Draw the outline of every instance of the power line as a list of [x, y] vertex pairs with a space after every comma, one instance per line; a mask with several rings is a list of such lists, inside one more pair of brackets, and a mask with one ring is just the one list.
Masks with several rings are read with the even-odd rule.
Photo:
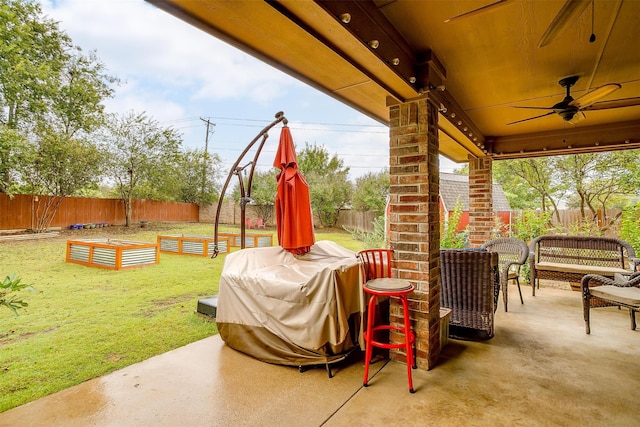
[[[388, 168], [388, 164], [384, 166], [346, 166], [350, 169], [383, 169]], [[256, 164], [256, 167], [262, 167], [269, 168], [273, 167], [273, 165], [268, 163], [260, 163], [260, 162]], [[226, 162], [222, 161], [220, 165], [229, 167], [233, 166], [234, 162]]]
[[[316, 122], [298, 122], [299, 123], [313, 125], [333, 126], [350, 127], [370, 127], [383, 128], [386, 130], [387, 126], [381, 125], [375, 125], [349, 124], [332, 123]], [[267, 123], [271, 123], [267, 120], [256, 119], [234, 118], [212, 116], [212, 119], [222, 120], [239, 121], [256, 122]], [[297, 122], [288, 122], [290, 125]]]
[[[295, 122], [289, 122], [289, 127], [293, 129], [302, 130], [345, 132], [378, 133], [386, 133], [387, 127], [383, 125], [369, 124], [356, 124], [316, 122], [306, 122], [299, 121]], [[216, 119], [218, 125], [234, 126], [239, 127], [252, 127], [254, 128], [263, 127], [262, 124], [267, 124], [271, 121], [262, 119], [237, 118], [213, 116], [205, 117], [189, 117], [164, 121], [159, 123], [169, 124], [172, 123], [182, 123], [200, 120], [204, 121], [210, 119]], [[296, 125], [312, 125], [338, 127], [355, 128], [369, 128], [380, 129], [380, 132], [368, 130], [357, 130], [353, 131], [336, 129], [318, 128], [320, 129], [300, 127]], [[219, 120], [226, 120], [234, 122], [254, 122], [257, 124], [242, 124], [220, 123]], [[179, 128], [187, 128], [196, 127], [200, 125], [193, 125]]]
[[[336, 155], [341, 156], [348, 156], [369, 157], [373, 157], [388, 158], [388, 155], [379, 154], [381, 155], [374, 154], [358, 153], [336, 153]], [[219, 147], [211, 146], [212, 150], [225, 151], [240, 152], [244, 149], [237, 148]], [[262, 153], [271, 153], [275, 154], [277, 152], [274, 150], [267, 150], [262, 150]]]

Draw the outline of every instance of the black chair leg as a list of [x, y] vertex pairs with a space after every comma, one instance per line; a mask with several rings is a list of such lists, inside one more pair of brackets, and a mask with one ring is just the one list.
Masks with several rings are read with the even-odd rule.
[[521, 302], [521, 304], [524, 304], [523, 298], [519, 281], [519, 278], [515, 277], [517, 278], [515, 279], [518, 289]]

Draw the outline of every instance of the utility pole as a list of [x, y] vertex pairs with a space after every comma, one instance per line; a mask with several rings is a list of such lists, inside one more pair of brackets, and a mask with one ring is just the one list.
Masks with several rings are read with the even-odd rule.
[[206, 123], [205, 150], [204, 148], [203, 159], [202, 181], [201, 186], [201, 203], [204, 199], [206, 184], [207, 169], [208, 157], [208, 151], [209, 135], [213, 133], [212, 127], [215, 126], [215, 123], [212, 123], [209, 119], [199, 118]]

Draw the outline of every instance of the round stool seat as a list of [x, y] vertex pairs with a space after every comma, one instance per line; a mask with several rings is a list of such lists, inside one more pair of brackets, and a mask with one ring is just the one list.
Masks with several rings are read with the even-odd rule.
[[404, 279], [392, 278], [380, 278], [378, 279], [373, 279], [366, 282], [365, 288], [369, 289], [373, 291], [384, 292], [392, 292], [412, 291], [413, 287], [410, 282]]

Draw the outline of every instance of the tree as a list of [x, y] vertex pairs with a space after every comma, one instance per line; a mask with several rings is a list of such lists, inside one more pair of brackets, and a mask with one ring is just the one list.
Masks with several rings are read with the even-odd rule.
[[[567, 187], [567, 183], [558, 180], [556, 172], [553, 165], [553, 160], [549, 157], [542, 157], [540, 158], [533, 158], [509, 160], [505, 160], [504, 166], [506, 175], [516, 176], [524, 180], [531, 189], [538, 193], [540, 204], [543, 211], [549, 210], [548, 204], [551, 204], [551, 209], [559, 221], [558, 203]], [[508, 185], [503, 185], [503, 187], [508, 187]]]
[[[222, 176], [222, 161], [218, 154], [210, 154], [201, 150], [184, 150], [178, 160], [177, 169], [175, 175], [175, 181], [177, 181], [177, 187], [176, 200], [181, 202], [202, 204], [210, 204], [219, 199], [219, 181]], [[207, 173], [203, 176], [203, 168]]]
[[526, 180], [518, 176], [513, 174], [508, 165], [509, 160], [493, 161], [493, 178], [495, 182], [501, 184], [506, 197], [509, 202], [510, 207], [514, 210], [521, 210], [534, 209], [540, 207], [540, 200], [536, 193], [531, 191], [531, 188]]
[[301, 171], [306, 178], [309, 185], [312, 209], [324, 227], [330, 227], [335, 226], [339, 213], [350, 201], [352, 190], [352, 186], [348, 179], [349, 168], [344, 166], [344, 162], [335, 155], [331, 157], [324, 146], [310, 145], [305, 142], [305, 148], [298, 155], [298, 164]]
[[250, 197], [255, 203], [258, 214], [266, 222], [272, 222], [275, 202], [275, 198], [277, 191], [277, 181], [276, 177], [281, 170], [277, 168], [272, 168], [271, 170], [263, 172], [254, 172]]
[[637, 153], [628, 153], [623, 151], [573, 155], [560, 157], [557, 166], [565, 181], [570, 182], [570, 188], [574, 191], [575, 197], [569, 200], [568, 205], [580, 208], [582, 219], [586, 218], [585, 208], [588, 208], [592, 215], [596, 214], [599, 209], [606, 210], [617, 198], [620, 205], [623, 205], [622, 196], [628, 192], [633, 194], [637, 187], [627, 185], [632, 179]]
[[383, 214], [386, 204], [388, 194], [389, 196], [390, 178], [389, 174], [386, 170], [381, 172], [375, 173], [370, 172], [357, 178], [355, 184], [355, 190], [352, 197], [352, 208], [358, 211], [374, 211], [379, 214]]
[[52, 197], [38, 199], [36, 203], [35, 230], [39, 232], [47, 229], [63, 199], [86, 188], [96, 187], [101, 178], [101, 171], [103, 167], [103, 157], [96, 146], [90, 139], [91, 134], [104, 123], [104, 106], [102, 102], [113, 94], [110, 84], [118, 80], [104, 73], [104, 66], [93, 53], [85, 56], [77, 49], [68, 59], [55, 82], [56, 86], [51, 92], [47, 110], [33, 118], [34, 127], [31, 137], [35, 149], [29, 161], [22, 164], [22, 170], [26, 172], [21, 178], [30, 186], [29, 191], [33, 194], [47, 195]]
[[167, 172], [166, 165], [173, 165], [179, 156], [179, 152], [182, 141], [180, 135], [172, 128], [161, 128], [158, 122], [142, 113], [131, 112], [126, 115], [119, 116], [115, 115], [110, 118], [104, 137], [105, 143], [105, 151], [109, 152], [108, 169], [108, 175], [113, 181], [124, 204], [125, 214], [125, 225], [130, 227], [132, 212], [132, 201], [143, 191], [144, 187], [158, 175]]
[[557, 158], [555, 164], [560, 173], [569, 185], [569, 188], [573, 190], [578, 199], [578, 206], [582, 218], [585, 219], [585, 207], [589, 208], [594, 215], [597, 211], [593, 206], [593, 201], [595, 196], [594, 191], [599, 191], [591, 184], [594, 184], [595, 172], [598, 161], [598, 153], [591, 153], [589, 154], [561, 156]]
[[23, 152], [28, 146], [28, 142], [24, 136], [19, 132], [6, 126], [0, 125], [0, 193], [12, 193], [11, 185], [15, 180], [16, 170], [16, 166], [19, 165], [19, 160]]
[[53, 93], [58, 87], [58, 78], [69, 58], [68, 52], [71, 47], [71, 39], [60, 30], [56, 22], [44, 17], [38, 3], [15, 0], [0, 0], [0, 131], [2, 144], [0, 148], [0, 192], [8, 192], [12, 179], [11, 173], [17, 157], [15, 152], [19, 147], [11, 142], [12, 138], [27, 128], [33, 118], [48, 110]]
[[19, 169], [23, 181], [22, 192], [37, 195], [46, 195], [50, 197], [34, 197], [35, 204], [34, 231], [39, 232], [46, 231], [54, 217], [55, 213], [65, 197], [75, 194], [79, 189], [95, 186], [100, 179], [103, 157], [97, 147], [85, 139], [75, 138], [68, 138], [63, 134], [43, 135], [31, 149], [22, 151], [23, 160]]
[[105, 65], [101, 62], [93, 50], [85, 55], [80, 48], [74, 48], [56, 79], [56, 87], [52, 92], [48, 110], [41, 123], [42, 131], [49, 133], [54, 132], [72, 138], [81, 132], [90, 133], [105, 123], [104, 101], [113, 96], [114, 91], [112, 85], [120, 83], [118, 79], [106, 73]]
[[[218, 199], [219, 195], [218, 181], [221, 174], [221, 158], [216, 154], [210, 155], [203, 150], [193, 149], [185, 149], [178, 152], [173, 156], [167, 157], [164, 164], [150, 170], [145, 180], [140, 185], [136, 191], [136, 197], [140, 198], [198, 204], [209, 204]], [[208, 172], [203, 183], [202, 171], [205, 161]]]
[[[257, 213], [266, 222], [274, 222], [273, 215], [275, 202], [275, 198], [277, 191], [277, 176], [280, 172], [280, 168], [273, 168], [268, 171], [255, 171], [253, 176], [250, 196], [255, 206]], [[237, 184], [233, 189], [232, 195], [233, 199], [236, 203], [240, 203], [240, 189]], [[248, 177], [244, 177], [244, 181], [245, 192], [248, 192]]]
[[88, 187], [96, 186], [100, 178], [100, 157], [96, 148], [90, 141], [90, 134], [102, 124], [104, 113], [103, 101], [114, 93], [110, 85], [118, 81], [106, 73], [103, 65], [94, 53], [85, 54], [78, 48], [73, 46], [71, 39], [59, 29], [57, 23], [43, 16], [38, 3], [7, 0], [0, 0], [0, 32], [3, 42], [0, 46], [0, 131], [0, 192], [19, 191], [51, 197], [35, 199], [34, 230], [43, 232], [49, 225], [63, 199]]
[[615, 153], [620, 157], [621, 164], [624, 165], [625, 170], [625, 174], [619, 177], [618, 182], [621, 186], [622, 190], [625, 194], [639, 196], [640, 194], [640, 169], [638, 165], [640, 161], [640, 149], [634, 149], [632, 150], [623, 150]]

